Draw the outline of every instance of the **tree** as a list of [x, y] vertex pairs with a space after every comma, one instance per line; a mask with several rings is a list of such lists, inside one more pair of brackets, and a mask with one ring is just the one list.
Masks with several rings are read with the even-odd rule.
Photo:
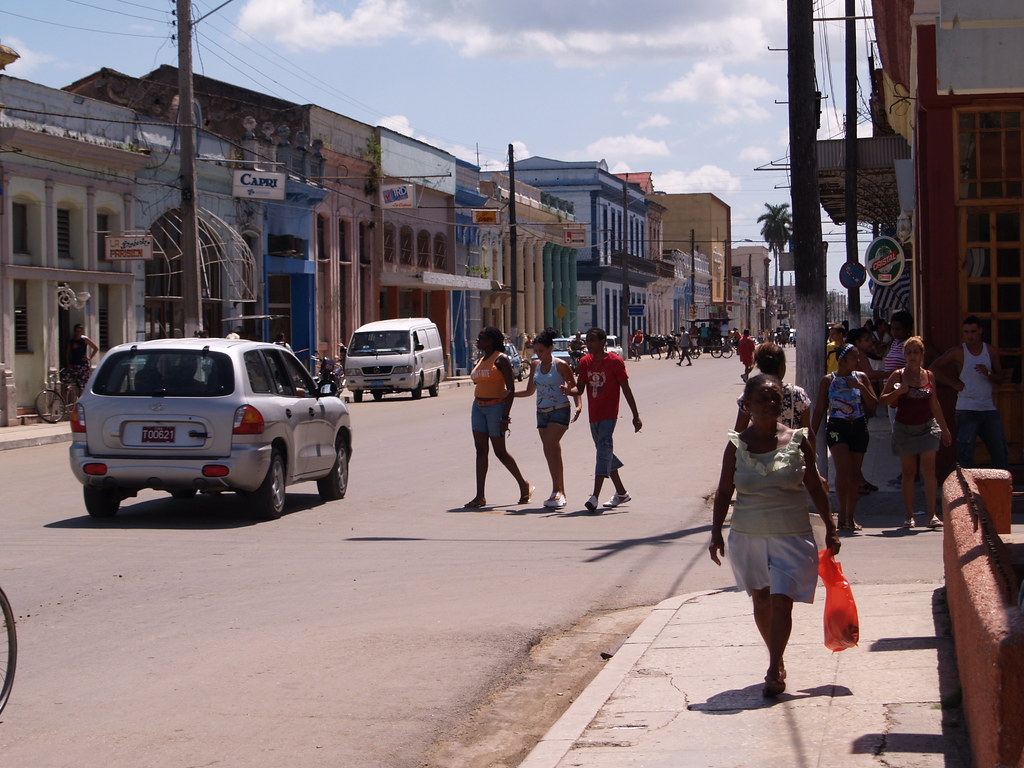
[[759, 216], [757, 222], [762, 224], [761, 233], [762, 237], [767, 244], [775, 262], [776, 283], [776, 289], [781, 295], [781, 282], [780, 257], [789, 241], [792, 234], [792, 220], [789, 203], [774, 204], [765, 203], [766, 212]]

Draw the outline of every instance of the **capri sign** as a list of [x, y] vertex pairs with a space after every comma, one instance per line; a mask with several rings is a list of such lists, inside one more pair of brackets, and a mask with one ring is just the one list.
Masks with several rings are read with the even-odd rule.
[[279, 200], [285, 199], [285, 186], [286, 178], [284, 174], [246, 170], [234, 171], [232, 197]]

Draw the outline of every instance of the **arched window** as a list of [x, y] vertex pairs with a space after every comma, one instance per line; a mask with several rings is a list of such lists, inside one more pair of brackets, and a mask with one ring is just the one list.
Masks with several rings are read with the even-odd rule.
[[400, 233], [399, 255], [401, 264], [406, 265], [412, 265], [414, 256], [413, 247], [413, 232], [411, 228], [406, 226], [401, 228]]
[[395, 230], [394, 226], [390, 224], [385, 224], [383, 231], [383, 257], [385, 262], [392, 263], [395, 261], [395, 252], [396, 248], [395, 239]]
[[430, 234], [425, 230], [420, 230], [417, 236], [417, 266], [422, 267], [430, 267], [431, 255], [430, 243], [431, 245]]
[[434, 260], [434, 268], [438, 270], [447, 270], [447, 247], [446, 238], [441, 234], [437, 234], [434, 238], [433, 256]]

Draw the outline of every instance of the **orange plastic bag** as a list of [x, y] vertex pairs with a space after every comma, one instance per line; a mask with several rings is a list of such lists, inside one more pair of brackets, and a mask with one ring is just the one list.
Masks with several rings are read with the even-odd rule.
[[826, 597], [824, 615], [824, 646], [833, 651], [840, 651], [857, 645], [859, 638], [859, 622], [857, 609], [850, 585], [843, 575], [841, 567], [830, 550], [824, 549], [819, 552], [819, 574], [826, 587]]

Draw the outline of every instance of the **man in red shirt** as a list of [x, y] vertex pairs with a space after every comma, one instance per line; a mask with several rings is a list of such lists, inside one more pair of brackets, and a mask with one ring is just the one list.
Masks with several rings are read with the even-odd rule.
[[745, 329], [741, 337], [737, 343], [737, 349], [741, 362], [744, 367], [744, 371], [741, 375], [741, 379], [746, 382], [750, 372], [754, 366], [754, 361], [755, 343], [753, 339], [750, 335], [749, 329]]
[[624, 396], [633, 416], [632, 422], [635, 432], [640, 432], [642, 425], [635, 401], [629, 385], [624, 361], [617, 354], [605, 352], [607, 333], [601, 328], [592, 328], [587, 332], [586, 342], [589, 353], [580, 360], [576, 387], [562, 386], [562, 390], [570, 397], [581, 395], [586, 390], [591, 431], [596, 447], [596, 465], [593, 495], [584, 504], [589, 511], [597, 511], [598, 499], [605, 478], [611, 477], [616, 493], [601, 506], [611, 509], [630, 501], [630, 497], [622, 481], [618, 469], [624, 465], [614, 454], [612, 438], [618, 416], [620, 393]]

